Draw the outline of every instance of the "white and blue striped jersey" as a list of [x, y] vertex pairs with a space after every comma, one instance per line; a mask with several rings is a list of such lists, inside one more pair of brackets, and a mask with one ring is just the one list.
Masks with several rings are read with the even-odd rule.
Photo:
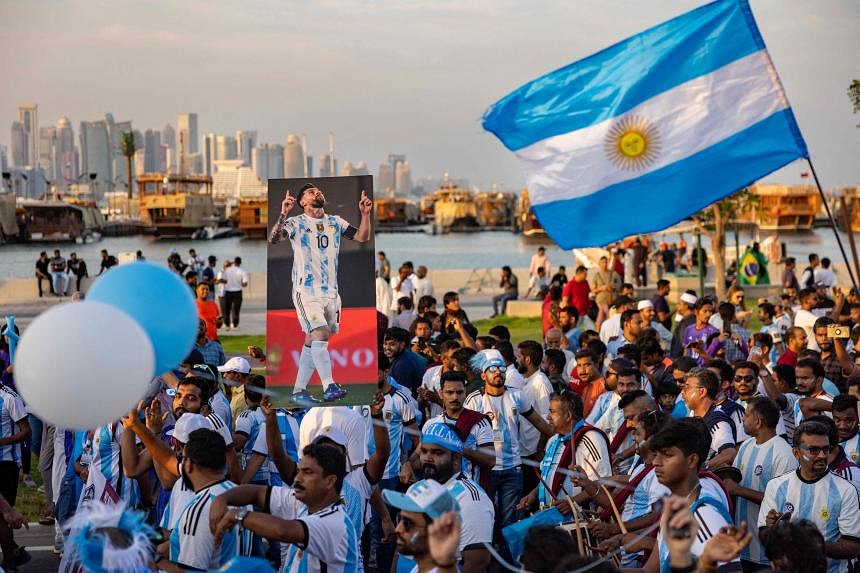
[[179, 464], [180, 478], [176, 480], [171, 490], [169, 500], [162, 515], [159, 527], [170, 531], [174, 530], [184, 510], [196, 495], [193, 489], [182, 477], [182, 465]]
[[401, 447], [404, 436], [403, 426], [415, 425], [415, 413], [408, 395], [403, 391], [392, 387], [390, 391], [385, 394], [385, 403], [382, 414], [388, 429], [390, 445], [390, 454], [383, 477], [385, 479], [399, 476], [401, 465]]
[[354, 525], [343, 504], [339, 503], [328, 506], [312, 514], [307, 513], [307, 507], [296, 499], [292, 487], [271, 487], [268, 494], [266, 511], [277, 517], [287, 520], [299, 520], [303, 522], [307, 537], [301, 543], [285, 545], [286, 553], [282, 559], [282, 573], [357, 573], [360, 567], [359, 544]]
[[[16, 392], [4, 385], [0, 383], [0, 437], [9, 438], [18, 432], [17, 423], [27, 418], [28, 411], [21, 398]], [[21, 464], [21, 442], [0, 446], [0, 461], [14, 461], [20, 468]]]
[[[240, 527], [234, 527], [224, 535], [218, 548], [209, 526], [209, 516], [213, 499], [236, 485], [226, 479], [204, 488], [198, 492], [183, 510], [170, 536], [170, 561], [188, 569], [202, 570], [206, 571], [220, 567], [236, 556], [249, 554], [250, 535]], [[245, 507], [250, 510], [250, 506]]]
[[856, 464], [860, 464], [860, 430], [854, 434], [854, 436], [840, 444], [843, 448], [848, 459]]
[[[800, 407], [800, 401], [799, 399], [793, 403], [793, 415], [795, 424], [795, 428], [803, 422], [804, 416]], [[814, 397], [814, 398], [831, 402], [833, 401], [833, 395], [823, 392], [822, 393]], [[832, 418], [832, 413], [829, 411], [822, 412], [822, 414]], [[811, 396], [799, 396], [800, 400], [805, 397], [813, 397]]]
[[[776, 430], [776, 435], [779, 436], [787, 435], [787, 429], [782, 416], [780, 416], [777, 423]], [[746, 410], [748, 401], [739, 398], [734, 401], [744, 410], [741, 410], [742, 414]], [[742, 435], [739, 431], [738, 442], [745, 442], [750, 440], [750, 437], [744, 431]], [[742, 429], [743, 425], [742, 418], [739, 426], [738, 427]], [[758, 392], [753, 397], [763, 396]], [[738, 423], [736, 422], [736, 427]]]
[[[791, 511], [791, 521], [806, 519], [814, 523], [823, 536], [826, 542], [833, 542], [842, 537], [860, 540], [860, 498], [856, 489], [848, 480], [827, 471], [815, 482], [807, 482], [801, 478], [798, 470], [776, 477], [768, 483], [757, 522], [759, 528], [766, 527], [766, 516], [772, 508], [780, 513]], [[848, 561], [828, 559], [828, 573], [848, 573]]]
[[[236, 420], [235, 429], [235, 434], [245, 436], [247, 439], [240, 453], [240, 463], [243, 470], [247, 467], [247, 462], [251, 455], [255, 451], [254, 447], [261, 435], [265, 443], [265, 415], [259, 407], [254, 408], [246, 410], [239, 414]], [[269, 464], [267, 459], [251, 479], [251, 482], [260, 484], [264, 483], [269, 484]]]
[[363, 534], [364, 528], [370, 517], [369, 506], [370, 499], [375, 484], [371, 484], [366, 472], [366, 467], [360, 467], [346, 474], [343, 484], [341, 495], [347, 513], [355, 529], [356, 538], [360, 540]]
[[[584, 469], [589, 479], [594, 480], [611, 476], [612, 472], [610, 456], [607, 441], [596, 430], [589, 430], [582, 435], [572, 456], [572, 461]], [[569, 435], [554, 434], [547, 442], [544, 456], [540, 463], [540, 473], [544, 481], [538, 485], [538, 499], [541, 505], [549, 505], [552, 501], [545, 488], [543, 482], [551, 487], [555, 481], [563, 453], [579, 429], [584, 426], [585, 422], [581, 420], [574, 427]], [[571, 475], [566, 475], [561, 483], [560, 491], [563, 496], [565, 491], [573, 498], [581, 492], [581, 488], [572, 484]]]
[[[480, 446], [487, 448], [493, 447], [493, 431], [490, 422], [488, 418], [485, 418], [473, 425], [468, 434], [464, 443], [464, 450], [472, 450], [476, 449]], [[444, 411], [441, 414], [428, 420], [425, 425], [427, 427], [436, 423], [443, 423], [456, 428], [457, 419], [448, 418]], [[467, 456], [462, 456], [461, 470], [467, 475], [477, 479], [477, 471], [473, 471], [473, 463], [465, 457]]]
[[[276, 414], [280, 436], [287, 456], [297, 463], [300, 457], [299, 442], [299, 425], [295, 418], [286, 410], [278, 407]], [[269, 455], [268, 445], [266, 439], [266, 422], [263, 421], [252, 447], [252, 452], [268, 456], [265, 464], [268, 468], [269, 476], [269, 484], [275, 486], [284, 485], [276, 466]]]
[[[654, 504], [671, 494], [670, 490], [658, 481], [652, 466], [625, 501], [622, 511], [622, 521], [627, 522], [641, 517], [652, 511]], [[645, 552], [637, 552], [629, 553], [622, 550], [621, 559], [621, 566], [627, 568], [637, 568], [640, 558]], [[648, 467], [645, 463], [634, 464], [629, 473], [631, 481], [637, 478]]]
[[[525, 379], [525, 384], [522, 391], [532, 404], [535, 410], [542, 419], [548, 420], [550, 404], [550, 397], [552, 393], [552, 386], [544, 373], [538, 370], [533, 374]], [[521, 424], [519, 436], [522, 456], [530, 456], [536, 453], [541, 434], [531, 423]]]
[[[131, 507], [135, 507], [140, 499], [140, 492], [137, 480], [129, 478], [123, 474], [121, 463], [121, 438], [124, 428], [121, 423], [117, 422], [96, 428], [90, 436], [85, 445], [92, 457], [89, 467], [89, 474], [87, 486], [94, 485], [95, 471], [100, 471], [106, 481], [114, 489], [121, 499]], [[96, 492], [97, 497], [102, 492]]]
[[[421, 386], [428, 390], [440, 393], [441, 389], [441, 383], [442, 365], [436, 365], [428, 368], [422, 376], [422, 382]], [[442, 414], [443, 408], [441, 405], [434, 402], [428, 402], [429, 414], [429, 418], [434, 418]]]
[[[774, 478], [796, 469], [798, 464], [788, 443], [777, 435], [760, 445], [756, 443], [756, 438], [748, 439], [740, 446], [733, 465], [741, 471], [742, 477], [740, 486], [763, 493], [769, 481]], [[745, 521], [752, 530], [758, 519], [761, 508], [758, 504], [741, 496], [736, 496], [735, 522], [738, 526]], [[753, 536], [753, 540], [743, 551], [741, 555], [742, 559], [765, 565], [769, 563], [757, 534]]]
[[[731, 517], [725, 505], [718, 500], [708, 496], [703, 490], [699, 497], [691, 505], [691, 510], [698, 525], [698, 532], [692, 544], [690, 551], [695, 560], [700, 557], [707, 542], [720, 531], [722, 527], [732, 525]], [[658, 530], [657, 543], [661, 573], [670, 573], [669, 550], [663, 539], [662, 530]], [[720, 563], [719, 571], [742, 571], [740, 562], [738, 558], [727, 564]]]
[[519, 438], [521, 424], [530, 422], [520, 418], [530, 415], [534, 410], [529, 398], [517, 390], [508, 388], [501, 396], [490, 396], [481, 389], [472, 393], [466, 398], [464, 407], [477, 411], [488, 416], [490, 419], [496, 456], [496, 463], [492, 470], [502, 470], [511, 469], [521, 465], [521, 458]]
[[339, 249], [342, 237], [347, 234], [350, 227], [349, 223], [339, 216], [326, 214], [319, 220], [302, 213], [287, 220], [284, 232], [290, 237], [294, 256], [292, 272], [293, 291], [315, 298], [335, 298], [339, 295], [337, 278]]

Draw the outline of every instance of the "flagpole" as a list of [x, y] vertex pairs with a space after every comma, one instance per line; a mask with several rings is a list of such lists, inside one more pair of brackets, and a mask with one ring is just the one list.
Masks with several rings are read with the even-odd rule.
[[[806, 157], [807, 161], [823, 203], [829, 220], [832, 226], [835, 237], [844, 261], [848, 270], [852, 285], [856, 290], [857, 286], [856, 279], [841, 239], [839, 235], [837, 226], [819, 180], [817, 173], [810, 157]], [[847, 233], [851, 234], [850, 224]]]

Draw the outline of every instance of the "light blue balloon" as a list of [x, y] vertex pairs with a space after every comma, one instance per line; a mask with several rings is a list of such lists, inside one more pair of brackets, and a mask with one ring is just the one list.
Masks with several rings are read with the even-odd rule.
[[133, 317], [142, 327], [151, 339], [155, 354], [156, 370], [153, 375], [160, 374], [176, 367], [189, 353], [197, 336], [198, 320], [196, 305], [191, 290], [179, 276], [162, 266], [147, 262], [134, 262], [113, 267], [94, 283], [87, 294], [87, 299], [112, 305]]

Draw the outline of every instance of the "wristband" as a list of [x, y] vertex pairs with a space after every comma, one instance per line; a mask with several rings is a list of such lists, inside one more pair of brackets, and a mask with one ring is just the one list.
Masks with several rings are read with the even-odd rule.
[[373, 414], [372, 413], [370, 417], [373, 419], [383, 419], [383, 415], [381, 413], [376, 415]]
[[432, 561], [436, 567], [441, 568], [453, 568], [457, 566], [457, 561], [455, 558], [455, 560], [448, 564], [443, 564], [433, 560]]
[[696, 563], [694, 562], [689, 565], [684, 567], [680, 567], [670, 566], [671, 573], [694, 573], [696, 569]]

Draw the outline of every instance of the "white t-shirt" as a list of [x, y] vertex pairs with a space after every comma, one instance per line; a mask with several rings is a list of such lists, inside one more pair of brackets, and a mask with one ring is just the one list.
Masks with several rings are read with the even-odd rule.
[[[435, 391], [439, 394], [441, 387], [441, 382], [442, 366], [440, 365], [429, 367], [422, 376], [422, 387], [430, 391]], [[432, 418], [440, 415], [443, 409], [442, 406], [433, 402], [428, 402], [429, 408], [429, 416]]]
[[[525, 379], [525, 384], [522, 391], [532, 404], [538, 415], [544, 420], [548, 419], [552, 389], [551, 385], [545, 374], [538, 369], [534, 374]], [[530, 456], [536, 453], [541, 434], [531, 423], [526, 422], [520, 426], [520, 432], [519, 436], [522, 456]]]
[[818, 351], [819, 349], [814, 334], [814, 324], [818, 317], [814, 313], [801, 308], [796, 312], [794, 320], [794, 326], [803, 328], [807, 334], [808, 340], [808, 348]]
[[232, 292], [241, 291], [246, 283], [247, 284], [249, 280], [249, 276], [247, 272], [239, 266], [234, 264], [223, 271], [223, 278], [226, 282], [224, 288], [226, 292]]
[[511, 469], [521, 465], [521, 449], [519, 441], [520, 425], [532, 423], [522, 418], [531, 414], [534, 410], [529, 398], [517, 390], [508, 389], [500, 396], [491, 396], [479, 390], [472, 393], [466, 398], [464, 407], [477, 411], [486, 415], [490, 418], [496, 457], [496, 463], [493, 469], [498, 470]]
[[[480, 446], [488, 447], [493, 447], [493, 443], [494, 439], [491, 425], [488, 419], [485, 419], [472, 426], [464, 444], [464, 449], [475, 449]], [[425, 424], [425, 428], [430, 425], [436, 423], [443, 423], [452, 426], [456, 425], [457, 420], [449, 418], [442, 412], [438, 416], [428, 419]], [[468, 460], [465, 456], [462, 456], [462, 471], [467, 475], [474, 477], [477, 472], [474, 472], [472, 462]]]
[[329, 426], [336, 427], [342, 431], [347, 438], [348, 465], [352, 467], [364, 464], [368, 458], [367, 445], [367, 427], [360, 413], [346, 406], [337, 406], [333, 407], [316, 407], [310, 408], [301, 421], [299, 435], [299, 452], [303, 451], [320, 429]]
[[518, 390], [522, 390], [525, 384], [525, 380], [521, 373], [512, 364], [506, 367], [505, 378], [505, 386], [510, 389]]
[[612, 338], [620, 336], [622, 332], [620, 321], [621, 317], [620, 313], [611, 316], [602, 323], [599, 333], [599, 337], [602, 342], [607, 345]]
[[468, 477], [462, 473], [451, 478], [444, 484], [458, 503], [460, 511], [461, 525], [461, 535], [458, 548], [458, 552], [474, 548], [483, 548], [485, 543], [492, 543], [493, 533], [493, 526], [495, 514], [492, 502], [484, 491]]
[[222, 280], [226, 280], [224, 275], [224, 271], [220, 269], [215, 276], [216, 280], [215, 287], [215, 297], [220, 298], [224, 297], [225, 288], [225, 284], [220, 282]]

